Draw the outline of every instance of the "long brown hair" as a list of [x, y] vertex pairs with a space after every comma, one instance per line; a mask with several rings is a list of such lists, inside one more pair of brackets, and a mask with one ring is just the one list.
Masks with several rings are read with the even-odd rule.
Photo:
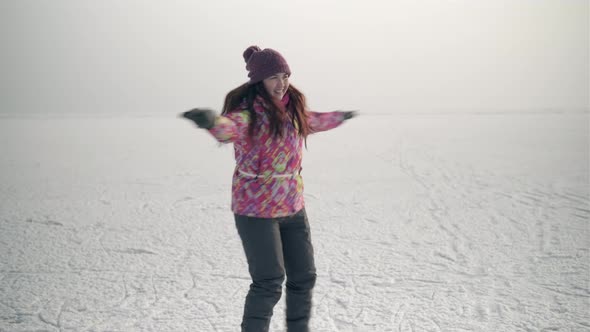
[[290, 84], [286, 93], [289, 94], [289, 102], [286, 108], [286, 112], [282, 111], [275, 103], [269, 95], [264, 87], [263, 82], [259, 82], [255, 84], [246, 83], [230, 91], [226, 96], [221, 114], [225, 115], [233, 111], [240, 110], [239, 107], [244, 107], [250, 113], [250, 122], [248, 130], [249, 137], [253, 137], [256, 133], [257, 126], [257, 116], [254, 110], [254, 103], [257, 96], [261, 96], [264, 101], [263, 106], [269, 117], [271, 135], [274, 137], [282, 137], [283, 131], [283, 127], [286, 121], [290, 120], [297, 130], [299, 135], [306, 139], [311, 130], [307, 119], [306, 108], [307, 108], [304, 94]]

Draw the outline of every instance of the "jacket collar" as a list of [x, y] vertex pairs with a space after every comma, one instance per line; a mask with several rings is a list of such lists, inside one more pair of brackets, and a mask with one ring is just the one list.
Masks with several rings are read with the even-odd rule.
[[[290, 99], [288, 93], [286, 93], [283, 97], [281, 101], [275, 103], [281, 110], [286, 111], [286, 107], [288, 104]], [[267, 102], [259, 95], [257, 95], [255, 99], [255, 106], [257, 104], [263, 108], [261, 110], [262, 112], [267, 105]]]

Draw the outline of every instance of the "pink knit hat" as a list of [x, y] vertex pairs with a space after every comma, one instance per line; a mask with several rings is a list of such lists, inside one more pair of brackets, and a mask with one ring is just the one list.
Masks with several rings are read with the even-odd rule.
[[263, 80], [279, 72], [286, 73], [290, 75], [291, 73], [290, 69], [286, 61], [280, 53], [272, 49], [268, 48], [262, 50], [256, 45], [248, 47], [243, 53], [243, 56], [246, 63], [246, 69], [249, 71], [248, 76], [250, 79], [249, 84], [254, 84]]

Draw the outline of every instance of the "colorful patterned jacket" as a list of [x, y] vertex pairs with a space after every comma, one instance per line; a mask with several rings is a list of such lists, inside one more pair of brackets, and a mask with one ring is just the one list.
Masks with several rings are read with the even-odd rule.
[[[220, 143], [234, 143], [236, 166], [233, 176], [232, 185], [232, 210], [234, 214], [264, 218], [274, 218], [292, 215], [304, 207], [303, 187], [303, 180], [300, 174], [302, 159], [302, 150], [304, 140], [290, 121], [285, 122], [283, 137], [273, 137], [270, 132], [269, 119], [262, 105], [264, 101], [259, 96], [254, 103], [254, 110], [257, 115], [258, 128], [254, 137], [248, 138], [248, 132], [250, 117], [249, 112], [242, 107], [223, 116], [217, 117], [215, 124], [209, 131]], [[343, 113], [338, 111], [324, 113], [308, 112], [308, 119], [312, 133], [329, 130], [338, 126], [344, 121]], [[283, 106], [288, 104], [288, 95], [282, 100]]]

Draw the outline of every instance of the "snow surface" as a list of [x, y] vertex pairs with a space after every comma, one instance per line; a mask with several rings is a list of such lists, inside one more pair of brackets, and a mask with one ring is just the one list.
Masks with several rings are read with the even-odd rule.
[[[313, 331], [590, 331], [589, 142], [589, 113], [535, 113], [362, 115], [339, 128], [310, 137], [304, 159], [307, 210], [312, 228], [318, 274], [311, 327]], [[249, 280], [245, 260], [229, 207], [233, 152], [232, 146], [219, 146], [208, 134], [173, 116], [41, 116], [0, 118], [0, 331], [238, 331]], [[275, 309], [271, 331], [284, 331], [284, 302]]]

